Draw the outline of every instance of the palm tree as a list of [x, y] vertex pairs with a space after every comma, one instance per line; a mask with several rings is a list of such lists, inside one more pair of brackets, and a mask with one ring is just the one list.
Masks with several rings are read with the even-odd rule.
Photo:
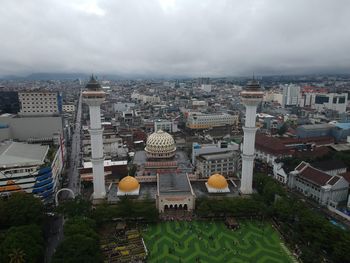
[[10, 259], [10, 263], [24, 263], [25, 261], [25, 254], [22, 249], [17, 248], [15, 249], [13, 249], [11, 253], [9, 255]]

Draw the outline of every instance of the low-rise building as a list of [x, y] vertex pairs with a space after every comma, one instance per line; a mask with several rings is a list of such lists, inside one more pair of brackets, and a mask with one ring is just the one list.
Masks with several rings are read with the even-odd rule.
[[235, 143], [229, 143], [224, 141], [220, 141], [216, 144], [205, 144], [193, 143], [192, 146], [192, 151], [191, 160], [194, 167], [196, 164], [196, 159], [199, 155], [206, 154], [212, 154], [225, 152], [230, 151], [235, 151], [239, 150], [239, 145]]
[[73, 104], [65, 104], [62, 106], [63, 112], [75, 112], [75, 105]]
[[157, 132], [158, 130], [162, 130], [170, 133], [174, 133], [178, 131], [177, 123], [173, 121], [167, 120], [159, 120], [161, 119], [154, 121], [154, 132]]
[[348, 196], [349, 184], [346, 179], [342, 176], [338, 175], [330, 175], [320, 170], [315, 168], [308, 163], [302, 162], [289, 174], [288, 187], [294, 189], [298, 191], [307, 197], [312, 199], [322, 205], [328, 205], [336, 207], [339, 202], [346, 201]]
[[232, 115], [224, 113], [222, 114], [208, 114], [194, 113], [190, 113], [187, 119], [186, 126], [191, 129], [206, 129], [210, 128], [223, 126], [228, 125], [237, 125], [239, 121], [239, 116], [237, 115]]
[[206, 154], [199, 155], [196, 159], [196, 174], [201, 178], [207, 178], [215, 173], [219, 173], [225, 176], [233, 176], [237, 168], [238, 158], [239, 160], [239, 155], [237, 151], [226, 151], [226, 152]]

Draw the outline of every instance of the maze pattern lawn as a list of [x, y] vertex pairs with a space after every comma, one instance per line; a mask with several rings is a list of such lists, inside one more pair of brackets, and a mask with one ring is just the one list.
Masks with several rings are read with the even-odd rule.
[[281, 245], [281, 241], [278, 233], [274, 230], [270, 224], [247, 220], [240, 222], [240, 229], [236, 230], [229, 230], [223, 223], [219, 222], [196, 221], [192, 222], [179, 221], [175, 222], [166, 222], [148, 226], [143, 232], [143, 237], [149, 252], [148, 262], [155, 263], [162, 263], [197, 262], [196, 259], [199, 258], [201, 263], [205, 262], [210, 263], [218, 262], [223, 263], [290, 263], [294, 261], [291, 257], [286, 254]]

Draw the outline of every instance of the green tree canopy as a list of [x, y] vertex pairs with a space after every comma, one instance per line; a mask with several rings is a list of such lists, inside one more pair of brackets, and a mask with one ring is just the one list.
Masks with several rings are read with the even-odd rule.
[[1, 227], [19, 226], [29, 224], [41, 224], [44, 214], [43, 205], [40, 199], [37, 198], [30, 194], [24, 193], [18, 192], [20, 193], [14, 193], [6, 200], [0, 200], [0, 223]]
[[52, 260], [52, 263], [82, 263], [80, 262], [89, 263], [97, 263], [102, 262], [102, 257], [98, 243], [95, 239], [90, 237], [79, 234], [75, 235], [66, 237], [62, 243], [59, 246]]
[[42, 262], [42, 256], [44, 251], [43, 246], [44, 241], [43, 241], [41, 229], [36, 225], [23, 225], [25, 226], [12, 227], [7, 230], [5, 238], [0, 246], [0, 262], [9, 262], [12, 260], [14, 263], [15, 258], [19, 258], [21, 253], [26, 263], [27, 262], [30, 263]]
[[64, 232], [65, 236], [72, 236], [78, 234], [84, 235], [84, 236], [92, 238], [96, 240], [98, 240], [98, 236], [94, 229], [95, 227], [95, 221], [89, 218], [77, 217], [75, 217], [70, 219], [65, 223], [64, 228]]
[[68, 200], [59, 205], [58, 209], [57, 207], [58, 212], [70, 218], [78, 216], [90, 216], [91, 212], [91, 202], [90, 202], [79, 197], [76, 197], [78, 198]]

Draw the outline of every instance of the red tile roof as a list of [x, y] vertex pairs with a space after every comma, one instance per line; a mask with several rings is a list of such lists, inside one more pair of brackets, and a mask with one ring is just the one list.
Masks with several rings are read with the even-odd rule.
[[337, 176], [333, 176], [328, 182], [328, 184], [333, 185], [339, 181], [341, 177]]
[[328, 181], [333, 177], [325, 173], [310, 166], [301, 171], [299, 176], [306, 180], [317, 185], [322, 186], [326, 185]]
[[307, 163], [303, 162], [302, 162], [294, 169], [300, 172], [303, 168], [307, 166]]
[[261, 151], [276, 155], [283, 154], [290, 154], [290, 150], [283, 144], [279, 138], [275, 137], [270, 137], [260, 133], [256, 133], [256, 141], [255, 145], [256, 149], [261, 150]]

